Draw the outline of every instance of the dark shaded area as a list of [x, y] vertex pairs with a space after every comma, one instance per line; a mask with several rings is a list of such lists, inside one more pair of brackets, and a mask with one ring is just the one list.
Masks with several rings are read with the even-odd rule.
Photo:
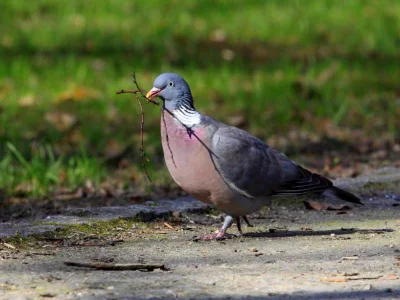
[[155, 201], [163, 199], [173, 199], [188, 195], [178, 187], [159, 186], [155, 188], [151, 192], [144, 194], [139, 194], [132, 192], [126, 192], [114, 195], [110, 193], [105, 195], [93, 195], [84, 190], [80, 189], [69, 193], [58, 195], [52, 195], [51, 197], [37, 198], [33, 198], [27, 199], [23, 197], [18, 200], [3, 196], [4, 198], [0, 200], [0, 222], [11, 221], [17, 222], [25, 218], [34, 219], [39, 219], [46, 216], [62, 214], [75, 209], [82, 211], [98, 207], [104, 207], [125, 206], [137, 204], [142, 204], [147, 201], [151, 200]]
[[[114, 63], [118, 71], [118, 64], [122, 65], [134, 57], [141, 57], [140, 61], [135, 61], [136, 67], [143, 65], [161, 64], [167, 60], [173, 68], [181, 68], [189, 66], [201, 68], [212, 66], [219, 67], [231, 64], [221, 57], [221, 51], [228, 49], [235, 53], [234, 64], [247, 69], [259, 67], [261, 63], [280, 64], [282, 60], [298, 63], [304, 63], [303, 69], [318, 61], [339, 59], [351, 64], [366, 64], [378, 67], [391, 66], [400, 60], [400, 55], [396, 53], [385, 53], [361, 48], [357, 49], [346, 50], [324, 45], [323, 41], [318, 41], [305, 47], [281, 44], [275, 44], [260, 40], [254, 40], [243, 42], [200, 40], [194, 40], [184, 36], [174, 36], [164, 43], [148, 40], [144, 43], [136, 44], [124, 43], [120, 44], [104, 43], [89, 48], [80, 41], [63, 46], [56, 46], [50, 50], [40, 49], [27, 43], [22, 43], [14, 48], [0, 48], [0, 51], [4, 59], [40, 56], [50, 60], [67, 56], [88, 57], [115, 57]], [[107, 32], [101, 34], [104, 40], [112, 40], [115, 35], [107, 36]]]
[[326, 236], [334, 234], [335, 235], [344, 235], [357, 233], [366, 234], [370, 234], [374, 233], [379, 234], [387, 232], [393, 232], [393, 229], [368, 229], [346, 228], [342, 228], [335, 230], [317, 230], [289, 231], [271, 230], [267, 232], [245, 233], [244, 235], [245, 237], [260, 238], [278, 238], [300, 236]]

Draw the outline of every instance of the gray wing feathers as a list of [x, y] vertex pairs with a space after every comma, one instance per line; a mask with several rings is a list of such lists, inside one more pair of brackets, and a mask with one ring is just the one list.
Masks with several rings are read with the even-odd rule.
[[329, 180], [317, 174], [312, 173], [298, 165], [282, 153], [274, 149], [269, 147], [260, 140], [237, 128], [228, 126], [220, 126], [213, 136], [212, 141], [212, 151], [216, 154], [215, 164], [226, 182], [252, 197], [259, 197], [271, 195], [296, 195], [314, 192], [323, 191], [333, 185]]
[[233, 127], [226, 126], [218, 129], [213, 136], [212, 145], [212, 150], [218, 158], [215, 161], [218, 168], [225, 180], [233, 184], [239, 189], [244, 191], [254, 197], [270, 195], [275, 189], [279, 188], [283, 178], [283, 173], [278, 159], [269, 149], [264, 143], [241, 130]]

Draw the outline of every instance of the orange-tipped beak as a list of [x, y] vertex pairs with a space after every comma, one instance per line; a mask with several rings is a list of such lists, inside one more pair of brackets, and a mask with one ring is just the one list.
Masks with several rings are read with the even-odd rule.
[[150, 100], [157, 96], [162, 90], [163, 89], [159, 89], [154, 87], [146, 94], [146, 98]]

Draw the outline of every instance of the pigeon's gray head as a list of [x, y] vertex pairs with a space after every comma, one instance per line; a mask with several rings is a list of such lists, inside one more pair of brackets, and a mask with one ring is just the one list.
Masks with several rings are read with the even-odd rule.
[[155, 79], [153, 87], [147, 94], [146, 96], [149, 100], [155, 97], [160, 97], [164, 102], [166, 107], [173, 110], [179, 107], [184, 104], [189, 105], [193, 108], [193, 100], [191, 92], [189, 86], [185, 80], [177, 74], [171, 73], [165, 73], [160, 75]]

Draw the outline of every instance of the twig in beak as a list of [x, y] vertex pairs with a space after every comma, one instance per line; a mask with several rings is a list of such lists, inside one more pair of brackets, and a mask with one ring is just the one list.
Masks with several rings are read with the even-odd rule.
[[137, 88], [137, 90], [121, 90], [116, 93], [117, 94], [129, 93], [134, 94], [137, 100], [140, 107], [141, 117], [140, 138], [140, 154], [141, 164], [145, 171], [147, 177], [150, 182], [152, 182], [152, 181], [147, 170], [146, 163], [150, 161], [146, 154], [144, 150], [144, 112], [141, 100], [138, 94], [145, 98], [147, 102], [150, 102], [158, 106], [159, 106], [159, 102], [152, 100], [154, 99], [147, 99], [144, 93], [144, 90], [140, 89], [137, 82], [136, 77], [134, 72], [133, 75], [133, 81]]
[[152, 182], [152, 181], [148, 173], [146, 166], [146, 161], [150, 161], [146, 155], [145, 151], [144, 150], [144, 113], [142, 104], [138, 95], [135, 93], [136, 98], [139, 104], [141, 112], [141, 126], [140, 130], [141, 140], [141, 144], [140, 149], [141, 155], [140, 155], [142, 167], [144, 168], [146, 174], [149, 181]]

